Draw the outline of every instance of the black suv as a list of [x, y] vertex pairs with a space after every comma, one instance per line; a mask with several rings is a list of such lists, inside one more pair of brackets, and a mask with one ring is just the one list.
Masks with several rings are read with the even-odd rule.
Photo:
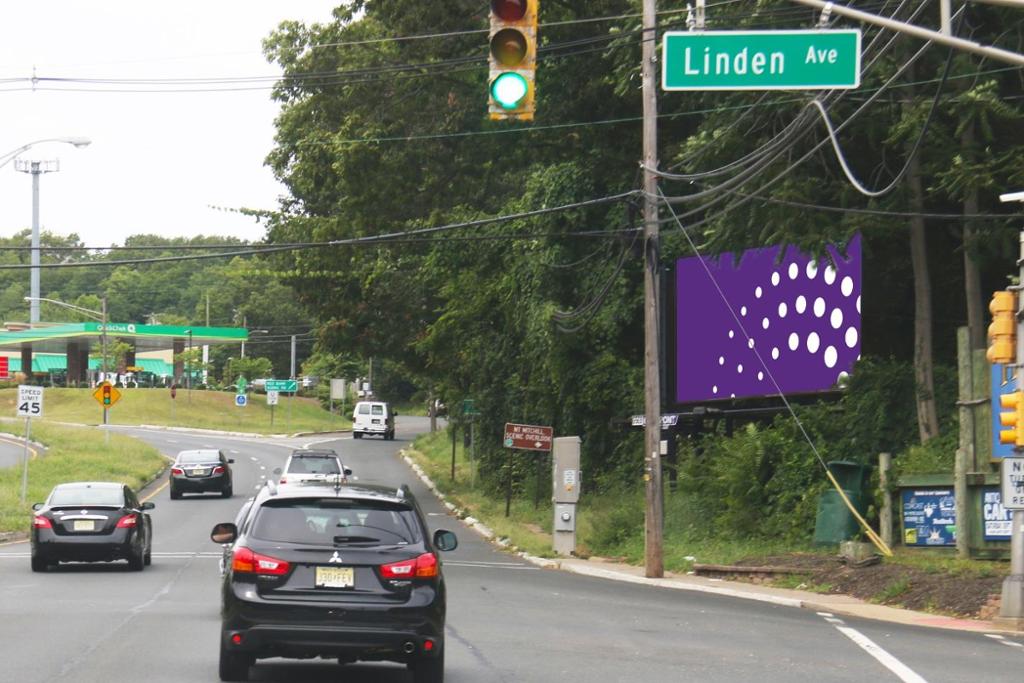
[[452, 550], [458, 545], [454, 533], [440, 529], [431, 536], [424, 517], [410, 491], [371, 485], [293, 488], [269, 484], [258, 492], [239, 528], [234, 522], [215, 525], [210, 538], [216, 543], [233, 544], [227, 552], [223, 582], [219, 674], [223, 681], [248, 681], [249, 668], [260, 658], [337, 658], [341, 664], [357, 661], [392, 661], [408, 664], [416, 683], [442, 683], [444, 675], [444, 636], [446, 593], [438, 551]]
[[223, 497], [230, 498], [233, 494], [233, 477], [230, 465], [234, 463], [234, 459], [228, 458], [220, 451], [215, 449], [202, 449], [198, 450], [187, 450], [179, 452], [171, 468], [169, 484], [170, 499], [180, 499], [183, 493], [194, 493], [217, 492]]

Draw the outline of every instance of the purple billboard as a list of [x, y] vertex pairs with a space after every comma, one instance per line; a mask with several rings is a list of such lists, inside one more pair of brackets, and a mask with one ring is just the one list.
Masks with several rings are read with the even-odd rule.
[[815, 259], [790, 246], [746, 250], [737, 262], [730, 252], [717, 257], [693, 257], [676, 261], [675, 320], [675, 400], [679, 404], [758, 396], [818, 392], [833, 388], [841, 377], [850, 371], [860, 354], [861, 334], [861, 242], [859, 234], [850, 241], [845, 254], [829, 245], [829, 258]]

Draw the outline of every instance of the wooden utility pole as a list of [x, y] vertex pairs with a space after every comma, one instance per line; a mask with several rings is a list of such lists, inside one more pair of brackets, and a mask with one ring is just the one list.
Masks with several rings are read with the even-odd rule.
[[645, 337], [644, 362], [645, 392], [645, 433], [644, 474], [646, 501], [645, 516], [645, 576], [655, 578], [663, 577], [663, 506], [662, 473], [660, 454], [661, 426], [659, 348], [659, 329], [658, 276], [660, 252], [659, 242], [657, 166], [657, 72], [656, 49], [658, 37], [656, 27], [656, 0], [643, 0], [642, 63], [643, 135], [644, 235], [644, 315]]

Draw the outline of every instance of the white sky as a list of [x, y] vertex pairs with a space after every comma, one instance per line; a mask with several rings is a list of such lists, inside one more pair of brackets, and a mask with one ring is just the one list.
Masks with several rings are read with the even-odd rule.
[[[181, 0], [169, 4], [143, 0], [36, 0], [0, 3], [0, 156], [37, 139], [77, 136], [90, 138], [91, 145], [81, 149], [58, 143], [39, 144], [18, 157], [24, 160], [60, 160], [60, 171], [40, 177], [40, 221], [42, 229], [61, 234], [77, 233], [87, 245], [108, 245], [140, 232], [166, 236], [227, 235], [259, 240], [264, 231], [253, 219], [211, 207], [272, 209], [284, 191], [263, 162], [272, 145], [278, 105], [270, 100], [270, 83], [260, 81], [253, 90], [199, 93], [31, 92], [31, 82], [5, 82], [9, 79], [38, 77], [143, 78], [250, 77], [280, 74], [263, 56], [260, 42], [283, 20], [327, 22], [338, 0]], [[30, 174], [16, 172], [14, 162], [0, 168], [0, 235], [7, 236], [32, 225]], [[93, 86], [74, 84], [69, 87], [138, 88], [131, 85]]]

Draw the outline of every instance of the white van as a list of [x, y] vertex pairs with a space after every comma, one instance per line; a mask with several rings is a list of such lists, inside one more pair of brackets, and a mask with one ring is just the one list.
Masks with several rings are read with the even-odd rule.
[[397, 415], [388, 403], [375, 401], [361, 401], [356, 404], [353, 414], [353, 437], [357, 439], [362, 438], [363, 435], [380, 434], [387, 440], [393, 440], [395, 433], [395, 419]]

